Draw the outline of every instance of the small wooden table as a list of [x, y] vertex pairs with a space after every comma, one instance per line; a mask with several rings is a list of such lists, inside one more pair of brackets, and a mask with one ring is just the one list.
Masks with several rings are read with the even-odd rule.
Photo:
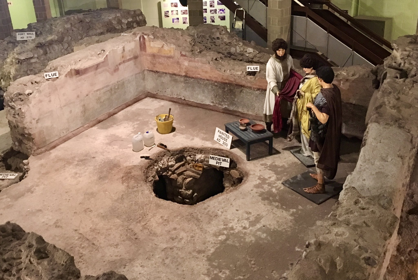
[[[250, 161], [250, 146], [255, 143], [262, 142], [269, 140], [269, 155], [272, 155], [273, 149], [273, 134], [266, 130], [264, 132], [256, 133], [252, 131], [249, 124], [247, 127], [247, 130], [243, 131], [239, 129], [239, 120], [234, 122], [228, 123], [225, 124], [225, 131], [230, 132], [237, 137], [243, 142], [245, 143], [246, 147], [246, 157], [247, 161]], [[250, 124], [255, 124], [255, 122], [250, 119]]]

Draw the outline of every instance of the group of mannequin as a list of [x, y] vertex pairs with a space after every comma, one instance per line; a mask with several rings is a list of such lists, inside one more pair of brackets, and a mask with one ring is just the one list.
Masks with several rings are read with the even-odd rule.
[[281, 127], [280, 100], [284, 99], [291, 102], [292, 107], [288, 122], [290, 126], [288, 140], [300, 138], [302, 155], [314, 157], [317, 174], [309, 174], [318, 182], [315, 186], [304, 188], [305, 192], [313, 194], [325, 193], [325, 178], [334, 179], [338, 165], [342, 122], [341, 93], [337, 86], [332, 83], [334, 79], [334, 72], [330, 66], [320, 66], [320, 62], [307, 54], [300, 61], [300, 65], [305, 73], [303, 78], [294, 71], [293, 59], [288, 53], [288, 45], [286, 41], [280, 38], [272, 41], [272, 49], [274, 53], [267, 63], [266, 70], [267, 88], [263, 114], [267, 130], [272, 131], [273, 119], [275, 120], [274, 125], [279, 127], [274, 127], [274, 132], [280, 131]]

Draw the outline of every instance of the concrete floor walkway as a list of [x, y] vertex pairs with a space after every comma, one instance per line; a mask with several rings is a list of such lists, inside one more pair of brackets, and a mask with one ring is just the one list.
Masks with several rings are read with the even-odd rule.
[[[241, 159], [238, 163], [240, 168], [248, 172], [247, 178], [236, 190], [215, 196], [194, 206], [188, 206], [158, 199], [144, 179], [143, 171], [148, 162], [140, 159], [140, 155], [152, 155], [162, 150], [156, 148], [135, 153], [131, 150], [131, 137], [138, 132], [156, 128], [154, 116], [167, 112], [171, 106], [176, 132], [165, 135], [156, 134], [156, 142], [162, 142], [172, 149], [188, 146], [223, 148], [213, 140], [215, 127], [223, 128], [224, 123], [239, 119], [239, 117], [155, 99], [146, 98], [49, 152], [30, 158], [30, 172], [25, 180], [0, 192], [0, 224], [10, 221], [17, 223], [25, 230], [35, 232], [43, 236], [45, 240], [65, 250], [74, 256], [76, 264], [83, 274], [95, 275], [111, 270], [124, 274], [131, 280], [263, 279], [278, 279], [288, 268], [290, 263], [299, 258], [310, 227], [328, 215], [336, 199], [331, 199], [318, 206], [283, 186], [281, 182], [307, 170], [291, 153], [282, 149], [297, 144], [281, 138], [274, 139], [274, 147], [279, 153], [247, 162], [242, 150], [235, 148], [230, 150]], [[337, 178], [342, 181], [355, 167], [355, 152], [341, 163]]]

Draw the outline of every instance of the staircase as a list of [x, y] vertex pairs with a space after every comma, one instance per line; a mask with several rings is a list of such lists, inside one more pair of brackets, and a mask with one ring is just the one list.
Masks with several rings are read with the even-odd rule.
[[[374, 65], [382, 64], [384, 59], [390, 55], [392, 50], [389, 42], [374, 33], [343, 11], [329, 1], [323, 0], [294, 0], [292, 8], [293, 28], [292, 45], [301, 47], [300, 40], [302, 37], [305, 41], [304, 49], [315, 49], [333, 61], [338, 60], [337, 66], [346, 66], [356, 64], [361, 64], [363, 59]], [[303, 21], [302, 17], [307, 19], [306, 25], [305, 34], [301, 34], [297, 31], [303, 30]], [[321, 30], [316, 27], [323, 28]]]
[[[390, 42], [377, 35], [333, 4], [328, 0], [293, 0], [292, 13], [293, 26], [291, 48], [292, 53], [303, 55], [304, 52], [312, 52], [329, 64], [335, 66], [345, 66], [368, 63], [373, 65], [382, 64], [384, 59], [390, 55], [392, 51]], [[268, 4], [268, 0], [251, 1], [251, 6], [258, 5], [257, 14], [249, 14], [250, 8], [250, 1], [242, 0], [220, 0], [232, 13], [242, 6], [246, 9], [245, 24], [263, 40], [267, 42], [266, 16]], [[242, 12], [237, 11], [237, 17], [242, 20], [243, 18]]]
[[[260, 38], [266, 42], [267, 42], [267, 28], [260, 23], [255, 17], [257, 16], [254, 16], [250, 15], [247, 10], [247, 12], [245, 15], [245, 24], [255, 32]], [[219, 0], [233, 13], [235, 13], [235, 10], [242, 7], [238, 4], [235, 4], [236, 1], [230, 0]], [[241, 20], [243, 19], [243, 15], [241, 11], [237, 11], [237, 17]], [[258, 0], [266, 7], [267, 7], [267, 0]]]

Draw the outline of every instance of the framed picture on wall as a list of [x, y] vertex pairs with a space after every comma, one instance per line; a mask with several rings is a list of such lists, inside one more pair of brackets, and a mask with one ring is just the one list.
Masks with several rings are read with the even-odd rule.
[[218, 16], [219, 18], [219, 20], [223, 21], [227, 20], [226, 19], [225, 15], [221, 15], [223, 16]]
[[171, 10], [171, 15], [173, 16], [177, 16], [178, 14], [178, 10]]
[[207, 5], [207, 1], [203, 1], [203, 7], [206, 7]]
[[205, 7], [203, 10], [204, 15], [205, 14], [207, 13], [207, 9]]
[[207, 17], [205, 15], [203, 18], [203, 23], [207, 23]]
[[179, 22], [179, 18], [172, 18], [172, 23], [174, 24], [178, 24]]
[[218, 9], [218, 14], [225, 14], [225, 9]]
[[217, 2], [217, 6], [218, 5], [220, 6], [224, 4], [222, 2], [218, 0]]
[[188, 17], [182, 17], [182, 23], [184, 24], [188, 24]]
[[188, 15], [188, 10], [181, 10], [181, 15]]
[[215, 16], [210, 16], [210, 23], [215, 23]]
[[166, 18], [170, 17], [170, 11], [164, 11], [164, 17]]
[[217, 10], [215, 9], [211, 9], [210, 12], [210, 14], [217, 14]]
[[215, 6], [215, 1], [214, 0], [210, 0], [209, 3], [210, 8], [214, 8]]
[[173, 7], [177, 8], [178, 7], [178, 3], [176, 2], [171, 2], [171, 7]]

